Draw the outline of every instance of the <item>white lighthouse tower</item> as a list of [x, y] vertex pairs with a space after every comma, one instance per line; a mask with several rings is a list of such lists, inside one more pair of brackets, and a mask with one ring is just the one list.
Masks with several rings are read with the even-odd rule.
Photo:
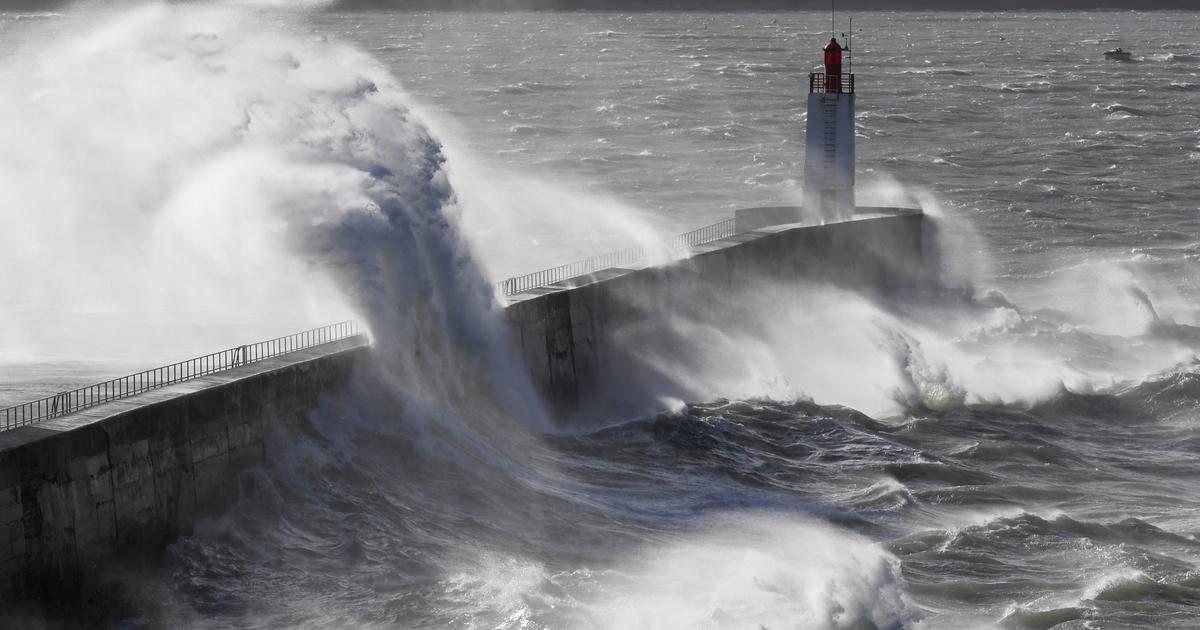
[[854, 75], [842, 71], [843, 52], [850, 53], [849, 48], [844, 48], [832, 37], [824, 49], [824, 73], [810, 73], [806, 137], [804, 204], [810, 211], [815, 210], [826, 220], [849, 216], [855, 209], [855, 180]]

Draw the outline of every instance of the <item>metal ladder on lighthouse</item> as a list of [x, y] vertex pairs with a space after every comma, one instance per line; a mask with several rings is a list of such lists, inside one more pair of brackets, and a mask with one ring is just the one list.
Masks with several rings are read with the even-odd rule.
[[835, 93], [821, 94], [824, 127], [823, 132], [823, 180], [829, 188], [835, 185], [837, 169], [838, 123], [837, 118], [839, 95]]

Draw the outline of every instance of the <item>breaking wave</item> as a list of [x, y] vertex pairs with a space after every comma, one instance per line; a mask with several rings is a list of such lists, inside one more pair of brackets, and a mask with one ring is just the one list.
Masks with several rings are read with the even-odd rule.
[[[326, 397], [312, 414], [267, 435], [267, 462], [238, 480], [239, 505], [171, 545], [161, 565], [133, 576], [132, 625], [249, 627], [806, 628], [898, 628], [927, 623], [965, 628], [1000, 621], [1030, 628], [1102, 616], [1114, 602], [1195, 605], [1191, 522], [1172, 514], [1191, 474], [1200, 336], [1165, 289], [1126, 264], [1045, 269], [1020, 299], [987, 289], [982, 241], [963, 220], [915, 193], [930, 217], [929, 252], [938, 278], [912, 295], [879, 297], [810, 278], [798, 283], [760, 282], [679, 299], [656, 292], [628, 296], [654, 315], [619, 332], [624, 363], [608, 364], [600, 420], [567, 428], [554, 424], [509, 345], [508, 331], [469, 233], [502, 177], [470, 178], [469, 155], [435, 127], [379, 63], [344, 45], [259, 28], [252, 9], [154, 5], [98, 18], [25, 48], [0, 70], [8, 97], [0, 98], [0, 138], [16, 149], [0, 171], [1, 263], [28, 277], [24, 302], [47, 301], [68, 314], [120, 307], [145, 319], [170, 305], [203, 322], [247, 312], [287, 313], [319, 324], [350, 311], [369, 321], [375, 347], [346, 392]], [[51, 345], [34, 312], [3, 312], [30, 354]], [[708, 142], [756, 135], [753, 127], [737, 122], [680, 127]], [[488, 95], [519, 97], [570, 91], [562, 84], [505, 80]], [[564, 215], [560, 198], [524, 181], [528, 204]], [[716, 67], [717, 74], [773, 74], [784, 66], [741, 63]], [[43, 241], [66, 251], [55, 268], [30, 265]], [[1089, 516], [1101, 499], [1143, 519]], [[102, 346], [104, 331], [80, 316], [72, 322]], [[651, 100], [653, 111], [676, 111], [675, 94]], [[1110, 114], [1149, 116], [1125, 105], [1095, 105]], [[1057, 89], [1037, 81], [1001, 87], [1033, 92]], [[71, 278], [124, 277], [100, 289]], [[542, 125], [521, 123], [509, 135], [539, 136]], [[901, 126], [917, 119], [893, 113], [868, 115]], [[55, 291], [76, 286], [69, 303]]]

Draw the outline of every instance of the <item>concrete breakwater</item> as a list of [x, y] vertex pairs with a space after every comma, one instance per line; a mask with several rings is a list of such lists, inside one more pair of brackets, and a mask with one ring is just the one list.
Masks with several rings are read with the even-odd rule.
[[[368, 354], [367, 338], [360, 336], [325, 344], [16, 429], [0, 432], [0, 595], [29, 594], [40, 597], [72, 585], [121, 549], [157, 549], [190, 528], [199, 517], [237, 498], [237, 473], [263, 460], [267, 426], [299, 420], [326, 394], [338, 391]], [[505, 311], [517, 351], [556, 416], [564, 419], [581, 409], [599, 406], [613, 390], [607, 378], [633, 361], [628, 332], [668, 316], [673, 310], [731, 295], [761, 282], [785, 282], [807, 277], [884, 296], [913, 287], [922, 272], [925, 219], [918, 211], [864, 207], [852, 220], [818, 226], [800, 226], [796, 208], [762, 208], [738, 211], [737, 234], [694, 247], [692, 256], [673, 265], [656, 267], [644, 262], [606, 270], [513, 294]], [[643, 368], [637, 378], [654, 378]]]
[[[812, 279], [884, 297], [916, 287], [926, 269], [924, 246], [931, 225], [919, 211], [887, 208], [861, 208], [852, 220], [816, 226], [800, 226], [797, 207], [771, 207], [738, 211], [737, 234], [692, 248], [692, 256], [673, 265], [616, 268], [513, 295], [506, 311], [513, 336], [532, 378], [557, 417], [566, 417], [577, 411], [613, 407], [629, 384], [613, 377], [619, 374], [641, 382], [669, 379], [637, 359], [636, 339], [659, 338], [669, 333], [661, 324], [679, 314], [702, 318], [702, 311], [719, 311], [720, 303], [739, 300], [767, 283], [786, 284]], [[676, 352], [683, 352], [686, 345], [707, 343], [705, 339], [678, 339]], [[707, 324], [718, 328], [730, 322], [715, 312]]]
[[264, 432], [270, 422], [288, 422], [313, 408], [323, 394], [342, 385], [367, 352], [366, 337], [358, 337], [319, 346], [102, 405], [86, 411], [0, 432], [0, 598], [23, 595], [49, 599], [78, 588], [80, 575], [103, 572], [102, 563], [121, 549], [159, 549], [202, 517], [238, 498], [237, 473], [263, 460]]

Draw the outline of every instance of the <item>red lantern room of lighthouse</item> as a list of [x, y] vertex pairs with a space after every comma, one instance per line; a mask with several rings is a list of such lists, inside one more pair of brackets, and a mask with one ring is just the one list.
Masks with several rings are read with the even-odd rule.
[[843, 49], [839, 44], [835, 38], [831, 38], [829, 43], [824, 47], [825, 85], [825, 92], [841, 92], [842, 56]]
[[843, 71], [843, 55], [850, 53], [849, 47], [843, 48], [834, 37], [823, 49], [824, 71], [809, 74], [809, 87], [804, 187], [804, 206], [825, 220], [839, 220], [853, 214], [855, 206], [854, 189], [855, 154], [854, 131], [854, 75]]

